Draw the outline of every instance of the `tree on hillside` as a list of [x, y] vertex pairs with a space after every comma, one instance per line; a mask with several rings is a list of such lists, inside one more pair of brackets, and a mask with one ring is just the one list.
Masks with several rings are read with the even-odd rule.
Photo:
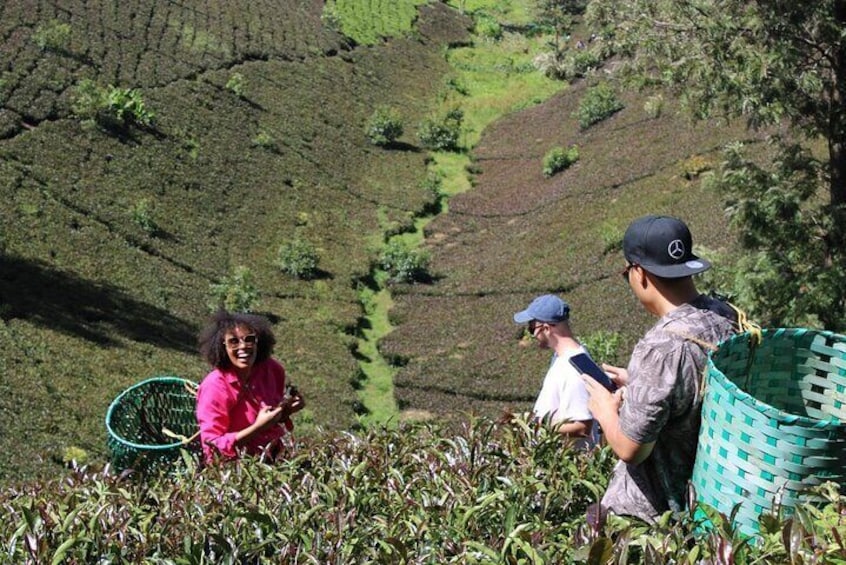
[[535, 0], [534, 10], [537, 23], [543, 26], [548, 26], [554, 30], [554, 39], [553, 50], [556, 60], [559, 60], [562, 51], [561, 44], [561, 39], [562, 35], [572, 24], [572, 19], [573, 15], [582, 13], [585, 10], [586, 0]]
[[[769, 164], [755, 163], [737, 144], [729, 148], [725, 164], [715, 180], [724, 193], [731, 222], [745, 251], [735, 284], [738, 300], [768, 325], [817, 324], [836, 331], [846, 328], [846, 151], [846, 0], [821, 0], [817, 2], [797, 2], [790, 0], [701, 0], [693, 1], [615, 0], [592, 0], [586, 15], [587, 24], [599, 30], [624, 60], [620, 74], [643, 84], [657, 84], [673, 89], [695, 117], [704, 118], [720, 113], [733, 117], [744, 116], [751, 128], [787, 127], [782, 136], [772, 136], [774, 153]], [[817, 160], [808, 148], [824, 145], [828, 152]]]

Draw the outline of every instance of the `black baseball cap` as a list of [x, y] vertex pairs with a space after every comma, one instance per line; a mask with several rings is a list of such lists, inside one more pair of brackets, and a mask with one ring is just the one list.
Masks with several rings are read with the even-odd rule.
[[680, 278], [693, 275], [709, 269], [712, 265], [706, 260], [698, 257], [692, 253], [692, 236], [684, 222], [674, 217], [655, 215], [648, 215], [637, 219], [630, 224], [623, 238], [623, 250], [626, 260], [630, 263], [639, 265], [648, 272], [663, 278]]

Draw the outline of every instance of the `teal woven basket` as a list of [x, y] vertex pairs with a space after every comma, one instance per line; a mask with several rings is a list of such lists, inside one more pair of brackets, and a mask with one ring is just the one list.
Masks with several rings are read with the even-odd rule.
[[751, 535], [759, 533], [758, 516], [779, 505], [788, 516], [809, 487], [833, 480], [843, 487], [846, 477], [846, 337], [834, 333], [804, 329], [763, 330], [763, 339], [757, 347], [750, 349], [749, 334], [741, 334], [724, 342], [709, 357], [698, 447], [692, 482], [699, 499], [727, 515], [741, 502], [735, 523], [742, 532]]
[[148, 472], [159, 469], [175, 460], [183, 449], [195, 453], [200, 452], [197, 438], [198, 426], [195, 415], [196, 395], [196, 383], [175, 376], [157, 376], [141, 382], [129, 388], [116, 397], [108, 409], [105, 422], [108, 434], [107, 441], [113, 469], [120, 470], [131, 468], [137, 471]]

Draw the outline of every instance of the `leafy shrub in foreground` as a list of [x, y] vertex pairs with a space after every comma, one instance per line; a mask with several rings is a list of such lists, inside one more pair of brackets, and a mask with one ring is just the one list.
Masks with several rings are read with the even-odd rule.
[[402, 118], [395, 109], [383, 106], [379, 106], [373, 113], [368, 121], [365, 132], [371, 144], [379, 146], [387, 146], [393, 143], [402, 135], [404, 128]]
[[588, 89], [581, 101], [578, 108], [573, 114], [578, 120], [581, 129], [585, 129], [606, 119], [618, 111], [624, 108], [623, 103], [618, 99], [614, 90], [607, 82], [600, 82], [595, 86]]
[[319, 258], [317, 251], [313, 244], [303, 239], [297, 238], [281, 245], [278, 251], [276, 265], [284, 272], [299, 279], [308, 279], [313, 277], [317, 273]]
[[[0, 491], [0, 504], [6, 517], [0, 524], [4, 563], [634, 563], [842, 563], [846, 555], [840, 534], [846, 525], [846, 501], [831, 484], [816, 488], [819, 504], [800, 506], [791, 520], [763, 514], [761, 543], [746, 542], [726, 517], [703, 506], [673, 517], [669, 512], [653, 525], [614, 516], [603, 527], [587, 520], [585, 510], [603, 494], [614, 459], [608, 448], [576, 452], [565, 439], [544, 425], [513, 416], [500, 421], [470, 420], [452, 432], [437, 424], [406, 424], [364, 432], [329, 434], [286, 447], [286, 460], [272, 465], [253, 459], [199, 469], [190, 458], [172, 472], [145, 480], [79, 467], [60, 480], [11, 486]], [[712, 527], [703, 527], [702, 513], [710, 519]]]
[[543, 162], [543, 173], [545, 177], [550, 177], [563, 170], [568, 168], [579, 159], [579, 153], [577, 145], [573, 145], [566, 149], [560, 146], [555, 147], [549, 150], [544, 157]]

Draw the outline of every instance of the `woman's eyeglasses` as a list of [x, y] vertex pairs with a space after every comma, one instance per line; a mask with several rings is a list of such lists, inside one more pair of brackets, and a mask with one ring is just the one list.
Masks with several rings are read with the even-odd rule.
[[239, 345], [243, 343], [244, 346], [254, 346], [257, 342], [257, 336], [254, 334], [250, 334], [239, 338], [234, 336], [228, 338], [224, 340], [225, 345], [230, 349], [235, 349], [239, 347]]
[[621, 273], [621, 277], [622, 276], [624, 280], [629, 281], [629, 274], [630, 270], [636, 265], [629, 263]]

